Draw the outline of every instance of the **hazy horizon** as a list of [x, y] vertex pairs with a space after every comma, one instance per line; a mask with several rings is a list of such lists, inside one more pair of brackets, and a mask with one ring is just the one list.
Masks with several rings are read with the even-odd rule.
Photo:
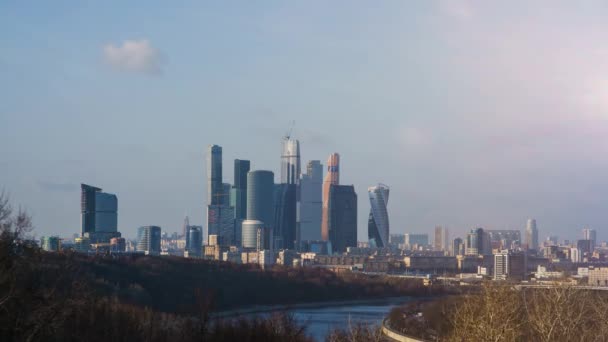
[[118, 196], [118, 229], [125, 237], [134, 237], [138, 226], [158, 225], [168, 232], [179, 231], [185, 214], [192, 224], [204, 225], [206, 198], [205, 155], [208, 144], [223, 146], [224, 182], [232, 182], [234, 158], [251, 160], [253, 169], [272, 170], [279, 181], [281, 139], [295, 119], [294, 137], [300, 140], [303, 167], [310, 160], [319, 160], [325, 165], [330, 152], [341, 153], [341, 184], [353, 184], [358, 195], [358, 240], [367, 242], [368, 188], [380, 182], [390, 186], [389, 212], [391, 233], [428, 233], [431, 238], [436, 224], [449, 227], [451, 239], [476, 226], [492, 229], [525, 229], [527, 218], [537, 218], [540, 242], [550, 235], [578, 239], [584, 226], [596, 229], [600, 240], [608, 239], [604, 229], [608, 216], [603, 204], [608, 188], [608, 162], [601, 157], [608, 151], [608, 49], [603, 39], [608, 31], [608, 3], [593, 0], [583, 4], [564, 1], [515, 1], [504, 3], [450, 0], [372, 3], [348, 1], [324, 2], [185, 3], [175, 9], [161, 2], [43, 2], [34, 6], [14, 0], [0, 3], [0, 187], [9, 192], [14, 203], [32, 212], [37, 236], [56, 234], [67, 237], [80, 232], [80, 183], [92, 184]]

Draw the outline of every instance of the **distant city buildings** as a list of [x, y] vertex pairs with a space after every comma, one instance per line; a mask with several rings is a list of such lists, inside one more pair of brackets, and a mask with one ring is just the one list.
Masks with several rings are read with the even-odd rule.
[[111, 238], [121, 236], [117, 229], [117, 196], [113, 194], [105, 193], [99, 188], [81, 183], [81, 237], [85, 237], [92, 243], [109, 243]]
[[353, 247], [357, 246], [357, 196], [353, 186], [331, 184], [329, 190], [329, 198], [327, 211], [328, 215], [328, 238], [331, 243], [332, 252], [342, 253], [345, 252], [347, 247]]
[[434, 250], [439, 251], [448, 251], [450, 248], [449, 232], [447, 228], [445, 227], [440, 226], [436, 226], [434, 232]]
[[595, 249], [597, 238], [597, 234], [595, 229], [584, 228], [582, 231], [584, 241], [585, 240], [591, 241], [590, 244], [590, 245], [592, 251], [594, 247]]
[[51, 251], [55, 252], [60, 250], [61, 248], [61, 239], [57, 236], [51, 236], [49, 237], [42, 237], [41, 240], [41, 248], [45, 251]]
[[137, 251], [145, 253], [147, 255], [160, 255], [161, 249], [161, 228], [157, 226], [144, 226], [138, 228], [137, 241]]
[[368, 188], [368, 192], [371, 206], [368, 222], [368, 237], [371, 247], [377, 247], [379, 248], [388, 247], [389, 239], [389, 220], [387, 207], [389, 196], [389, 188], [383, 184], [379, 184], [376, 186]]
[[492, 248], [501, 250], [508, 249], [514, 249], [518, 248], [521, 244], [521, 232], [518, 230], [486, 230], [489, 237]]
[[529, 218], [527, 222], [525, 234], [525, 244], [527, 247], [527, 249], [531, 250], [538, 251], [539, 246], [538, 239], [538, 232], [537, 228], [536, 221], [535, 219]]
[[405, 248], [408, 249], [417, 249], [420, 247], [425, 247], [429, 245], [429, 238], [428, 234], [422, 234], [406, 233], [404, 236], [405, 244]]
[[339, 165], [340, 157], [338, 153], [334, 153], [330, 155], [327, 164], [327, 173], [324, 180], [323, 184], [322, 203], [322, 211], [321, 234], [322, 240], [327, 241], [329, 240], [329, 218], [330, 220], [329, 211], [330, 191], [331, 185], [339, 185]]
[[485, 233], [483, 228], [475, 228], [470, 231], [467, 235], [466, 244], [465, 255], [473, 255], [471, 256], [480, 255], [488, 255], [492, 253], [489, 236], [486, 231]]

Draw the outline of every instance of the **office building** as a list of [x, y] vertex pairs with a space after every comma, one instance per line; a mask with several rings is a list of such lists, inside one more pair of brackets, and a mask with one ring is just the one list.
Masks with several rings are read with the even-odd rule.
[[209, 205], [207, 208], [207, 219], [209, 236], [216, 235], [218, 244], [222, 246], [229, 246], [235, 244], [234, 208], [223, 205]]
[[242, 223], [242, 247], [245, 249], [264, 249], [263, 241], [258, 241], [258, 236], [263, 236], [264, 228], [264, 222], [257, 220], [244, 220]]
[[428, 234], [418, 234], [406, 233], [404, 238], [405, 240], [405, 248], [408, 249], [415, 249], [421, 247], [425, 247], [429, 245], [429, 239]]
[[110, 240], [110, 251], [114, 253], [122, 253], [126, 251], [126, 241], [124, 238], [120, 237], [115, 237]]
[[189, 217], [187, 216], [185, 216], [184, 221], [182, 227], [182, 237], [186, 238], [187, 240], [188, 229], [190, 225], [189, 221]]
[[161, 228], [157, 226], [144, 226], [138, 228], [137, 241], [137, 251], [145, 253], [147, 255], [159, 255], [161, 251]]
[[449, 233], [447, 228], [440, 226], [436, 226], [434, 232], [434, 246], [433, 246], [435, 251], [448, 251], [450, 242], [449, 241]]
[[308, 162], [305, 174], [301, 174], [300, 185], [300, 199], [299, 222], [299, 235], [300, 240], [309, 241], [314, 241], [321, 240], [321, 227], [322, 205], [323, 165], [317, 160], [313, 160]]
[[282, 144], [281, 165], [281, 184], [299, 184], [301, 171], [300, 158], [300, 152], [299, 141], [291, 138], [289, 134], [284, 137]]
[[570, 248], [570, 258], [571, 262], [575, 263], [579, 263], [582, 262], [582, 258], [581, 251], [577, 248]]
[[234, 208], [230, 206], [230, 191], [231, 185], [222, 181], [222, 148], [217, 145], [211, 145], [208, 147], [207, 162], [208, 190], [207, 223], [205, 232], [203, 239], [208, 242], [210, 235], [217, 235], [218, 243], [223, 246], [232, 245], [236, 243], [235, 232], [235, 219]]
[[199, 258], [202, 257], [202, 226], [189, 226], [188, 231], [186, 242], [185, 251], [188, 257], [195, 257]]
[[331, 185], [329, 190], [328, 217], [329, 215], [328, 230], [328, 237], [332, 247], [332, 252], [342, 253], [346, 251], [347, 247], [357, 247], [357, 196], [353, 186], [339, 185]]
[[274, 215], [274, 194], [275, 190], [274, 181], [274, 173], [270, 171], [260, 170], [248, 172], [247, 181], [247, 220], [254, 220], [261, 221], [265, 227], [262, 236], [262, 241], [258, 241], [267, 249], [272, 249]]
[[237, 246], [241, 246], [242, 227], [242, 223], [246, 218], [247, 188], [247, 174], [250, 170], [250, 160], [243, 160], [235, 159], [234, 164], [234, 184], [231, 190], [230, 202], [230, 206], [234, 207], [235, 225], [235, 243]]
[[61, 248], [61, 240], [59, 237], [55, 236], [52, 236], [48, 237], [42, 237], [41, 240], [41, 248], [45, 251], [53, 251], [55, 252], [60, 250]]
[[207, 203], [210, 205], [219, 205], [223, 204], [224, 185], [222, 179], [222, 147], [215, 145], [209, 145], [207, 153], [207, 178], [208, 184], [207, 188], [208, 192]]
[[538, 251], [539, 247], [538, 240], [538, 233], [536, 221], [535, 219], [530, 218], [527, 222], [525, 236], [525, 246], [526, 244], [528, 250], [531, 250]]
[[321, 234], [322, 240], [327, 241], [329, 240], [329, 211], [330, 189], [332, 185], [339, 185], [339, 163], [340, 157], [338, 153], [334, 153], [330, 155], [327, 164], [327, 173], [324, 180], [323, 184], [322, 203], [322, 211]]
[[111, 238], [121, 236], [117, 229], [117, 195], [102, 192], [102, 189], [81, 183], [81, 236], [86, 237], [93, 243], [109, 243]]
[[466, 244], [465, 255], [490, 255], [492, 251], [490, 241], [489, 235], [485, 232], [483, 228], [475, 228], [470, 231], [467, 235]]
[[275, 214], [273, 227], [274, 235], [274, 243], [273, 245], [275, 249], [294, 249], [294, 245], [296, 238], [296, 198], [297, 184], [275, 184], [275, 191], [274, 200], [275, 204], [274, 213]]
[[368, 188], [368, 193], [370, 201], [370, 212], [368, 220], [368, 238], [370, 245], [370, 247], [375, 248], [375, 247], [380, 248], [388, 247], [389, 231], [389, 220], [387, 208], [389, 197], [389, 188], [383, 184], [379, 184], [376, 186]]
[[494, 255], [494, 274], [493, 276], [494, 280], [522, 280], [526, 278], [527, 268], [527, 253], [504, 250]]
[[594, 229], [585, 228], [582, 230], [583, 238], [584, 240], [588, 240], [590, 241], [591, 251], [593, 251], [593, 250], [597, 244], [597, 237], [596, 230]]

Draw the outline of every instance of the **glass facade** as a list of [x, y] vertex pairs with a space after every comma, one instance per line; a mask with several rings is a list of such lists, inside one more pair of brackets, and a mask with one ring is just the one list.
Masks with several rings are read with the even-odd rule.
[[274, 248], [279, 249], [294, 249], [294, 245], [296, 238], [296, 184], [277, 184], [275, 187], [275, 205], [274, 234], [275, 240]]
[[144, 226], [138, 228], [137, 241], [137, 251], [142, 252], [153, 255], [159, 255], [161, 250], [161, 228], [157, 226]]
[[274, 220], [274, 173], [270, 171], [260, 170], [248, 172], [247, 185], [247, 220], [257, 220], [263, 222], [264, 226], [264, 245], [270, 247]]
[[324, 180], [323, 184], [322, 193], [322, 211], [321, 234], [322, 240], [327, 241], [329, 240], [329, 213], [330, 189], [332, 185], [339, 185], [339, 165], [340, 157], [338, 153], [334, 153], [330, 155], [327, 164], [327, 173]]
[[299, 178], [301, 173], [300, 156], [300, 152], [299, 141], [288, 136], [286, 136], [283, 141], [282, 145], [281, 166], [281, 183], [286, 184], [299, 184]]
[[307, 241], [321, 240], [321, 229], [322, 201], [323, 167], [319, 160], [312, 160], [307, 165], [307, 172], [301, 176], [300, 185], [300, 205], [299, 214], [300, 236], [300, 240]]
[[347, 247], [357, 247], [357, 196], [353, 186], [337, 185], [331, 185], [329, 193], [329, 229], [328, 233], [333, 252], [341, 253], [345, 252]]
[[371, 247], [377, 247], [379, 248], [388, 247], [389, 229], [389, 219], [387, 210], [387, 206], [389, 195], [389, 189], [386, 185], [380, 184], [376, 186], [368, 188], [368, 192], [371, 206], [368, 223], [368, 237]]

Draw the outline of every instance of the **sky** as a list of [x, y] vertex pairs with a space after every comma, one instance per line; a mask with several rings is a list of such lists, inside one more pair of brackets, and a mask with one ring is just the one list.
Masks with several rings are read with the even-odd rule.
[[541, 241], [550, 234], [569, 239], [580, 238], [582, 227], [596, 228], [600, 240], [608, 239], [606, 201], [608, 188], [608, 3], [604, 1], [468, 1], [464, 0], [376, 1], [181, 1], [1, 1], [0, 5], [0, 186], [33, 215], [37, 236], [53, 234], [69, 236], [80, 231], [80, 183], [95, 185], [119, 197], [119, 231], [132, 238], [140, 225], [158, 225], [168, 232], [178, 231], [186, 214], [192, 224], [203, 224], [206, 203], [205, 150], [210, 143], [223, 146], [224, 181], [233, 181], [232, 159], [251, 159], [253, 169], [272, 170], [279, 181], [281, 140], [295, 119], [293, 135], [301, 141], [302, 163], [315, 159], [325, 162], [332, 151], [341, 154], [341, 184], [353, 184], [358, 194], [358, 240], [367, 241], [368, 187], [380, 182], [390, 186], [389, 212], [391, 233], [432, 233], [436, 224], [449, 227], [453, 238], [478, 225], [490, 229], [523, 229], [528, 217], [536, 217]]

